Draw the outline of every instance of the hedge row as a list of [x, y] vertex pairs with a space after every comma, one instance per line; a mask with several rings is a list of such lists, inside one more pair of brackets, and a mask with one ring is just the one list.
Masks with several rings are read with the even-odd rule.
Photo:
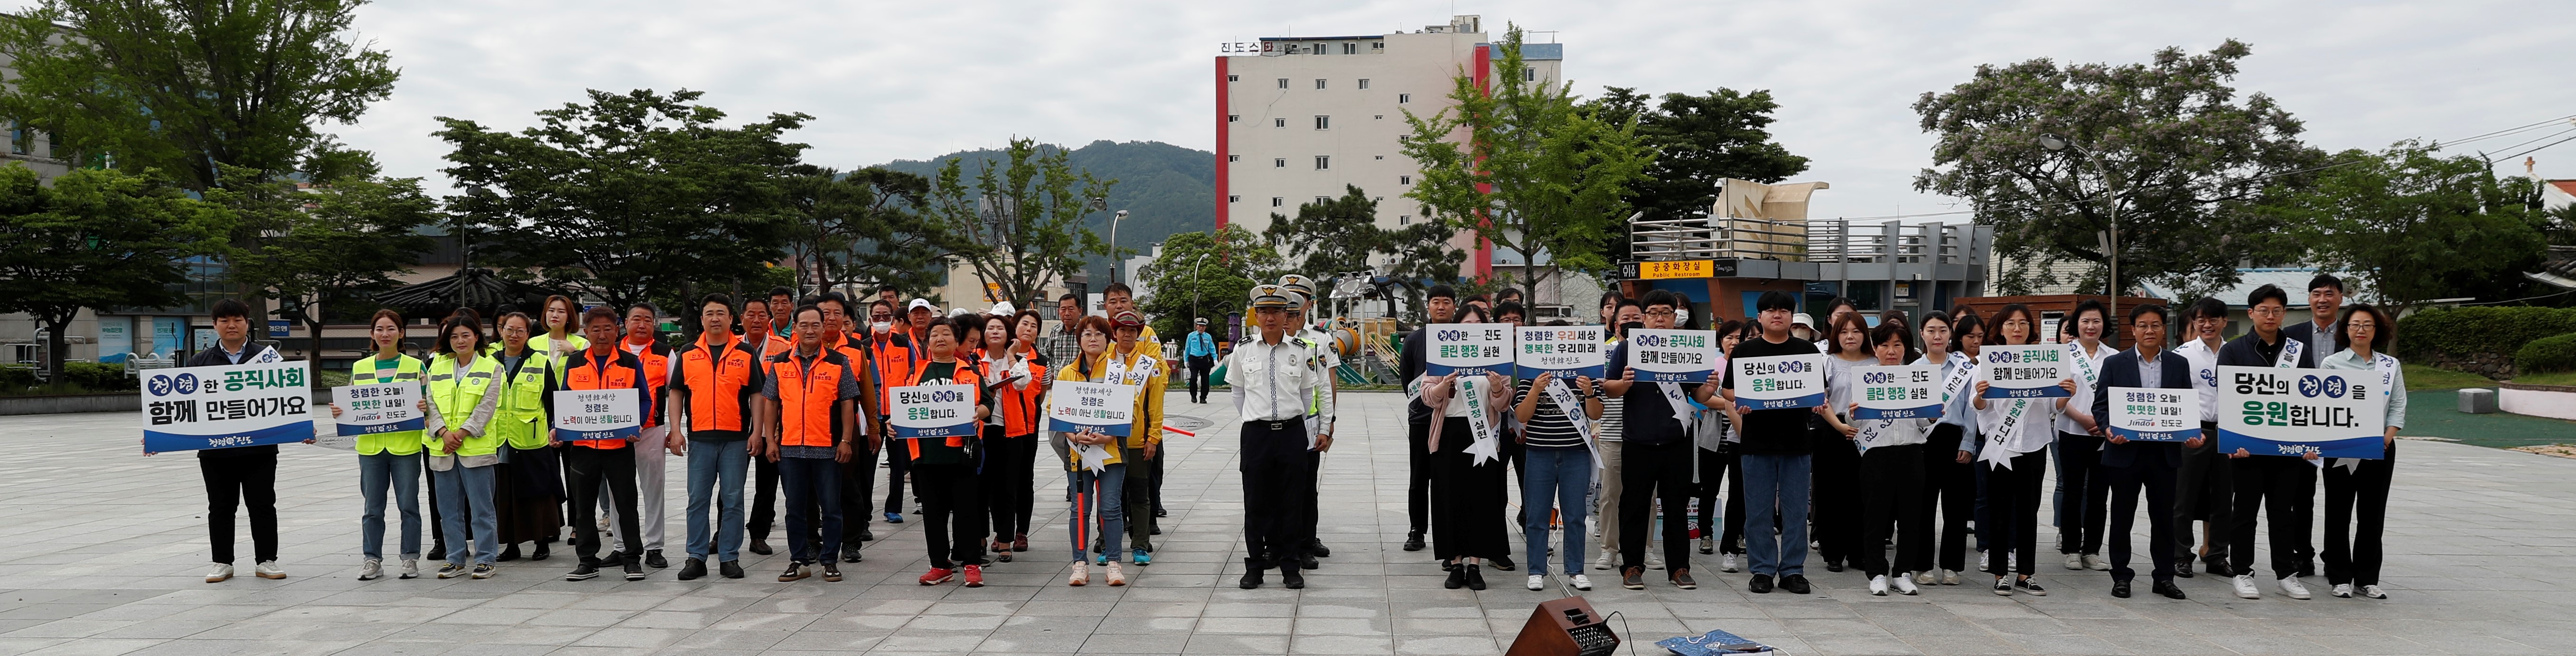
[[2544, 373], [2576, 370], [2576, 332], [2533, 340], [2518, 349], [2515, 356], [2515, 371], [2520, 374]]
[[2576, 308], [2508, 307], [2436, 308], [2414, 313], [2399, 321], [2395, 353], [2402, 358], [2421, 358], [2436, 355], [2467, 356], [2473, 354], [2514, 355], [2534, 340], [2576, 332]]
[[[137, 389], [135, 378], [127, 377], [122, 364], [105, 364], [82, 361], [65, 362], [62, 379], [56, 383], [70, 383], [88, 391], [101, 392], [132, 390]], [[37, 368], [32, 365], [0, 365], [0, 389], [21, 390], [39, 385]]]

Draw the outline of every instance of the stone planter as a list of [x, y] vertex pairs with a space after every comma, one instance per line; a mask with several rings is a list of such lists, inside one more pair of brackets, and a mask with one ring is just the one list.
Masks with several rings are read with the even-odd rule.
[[2501, 410], [2510, 413], [2570, 420], [2576, 420], [2576, 386], [2536, 385], [2507, 383], [2499, 383], [2498, 402]]
[[0, 396], [0, 415], [54, 414], [59, 413], [140, 411], [140, 394], [136, 392], [120, 393], [29, 396]]

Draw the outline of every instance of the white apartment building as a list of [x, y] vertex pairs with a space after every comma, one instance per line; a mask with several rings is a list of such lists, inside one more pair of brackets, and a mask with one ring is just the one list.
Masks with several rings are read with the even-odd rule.
[[[1425, 219], [1421, 205], [1401, 196], [1418, 180], [1419, 167], [1400, 152], [1399, 139], [1409, 131], [1404, 112], [1428, 118], [1449, 107], [1454, 76], [1465, 73], [1490, 90], [1501, 51], [1481, 28], [1480, 16], [1462, 15], [1418, 31], [1361, 36], [1265, 37], [1253, 42], [1224, 43], [1216, 62], [1216, 225], [1238, 225], [1257, 233], [1269, 227], [1271, 213], [1293, 218], [1301, 204], [1345, 195], [1345, 185], [1357, 186], [1378, 202], [1380, 226], [1394, 228]], [[1562, 44], [1526, 43], [1522, 52], [1530, 81], [1554, 85], [1561, 80]], [[1491, 274], [1493, 252], [1462, 230], [1457, 246], [1473, 252], [1466, 275]]]

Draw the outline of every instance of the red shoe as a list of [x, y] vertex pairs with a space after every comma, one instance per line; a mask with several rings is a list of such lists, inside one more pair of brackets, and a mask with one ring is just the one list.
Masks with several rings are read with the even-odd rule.
[[919, 579], [920, 585], [929, 586], [945, 583], [953, 579], [953, 573], [951, 569], [933, 567]]
[[980, 565], [969, 564], [962, 567], [963, 585], [968, 588], [978, 588], [983, 586], [984, 581]]

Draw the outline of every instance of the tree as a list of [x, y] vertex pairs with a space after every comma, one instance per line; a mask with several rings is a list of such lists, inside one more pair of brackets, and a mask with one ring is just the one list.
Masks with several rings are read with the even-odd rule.
[[358, 166], [335, 160], [343, 176], [302, 191], [292, 179], [266, 178], [259, 170], [225, 165], [223, 186], [208, 192], [208, 201], [231, 208], [242, 224], [265, 236], [253, 247], [230, 253], [232, 280], [281, 301], [274, 314], [305, 326], [310, 337], [307, 357], [319, 360], [326, 309], [347, 314], [347, 308], [366, 305], [373, 294], [399, 286], [394, 276], [409, 272], [406, 266], [432, 247], [432, 240], [418, 231], [442, 218], [437, 201], [422, 191], [419, 178], [377, 179], [371, 161]]
[[1104, 208], [1093, 199], [1105, 198], [1116, 180], [1101, 180], [1068, 165], [1066, 152], [1058, 148], [1043, 154], [1032, 139], [1014, 138], [1005, 152], [1006, 161], [983, 160], [970, 179], [963, 169], [963, 158], [951, 158], [934, 177], [931, 195], [932, 221], [947, 232], [963, 238], [969, 246], [958, 253], [985, 283], [998, 286], [1004, 299], [1020, 307], [1031, 307], [1047, 285], [1080, 269], [1083, 255], [1111, 254], [1106, 244], [1086, 226], [1086, 215]]
[[973, 245], [958, 238], [925, 213], [930, 186], [927, 177], [876, 167], [845, 173], [822, 167], [799, 165], [791, 167], [784, 183], [786, 205], [791, 224], [788, 251], [800, 267], [799, 282], [829, 288], [851, 283], [892, 284], [904, 289], [929, 289], [944, 275], [948, 256]]
[[1500, 87], [1486, 90], [1465, 72], [1454, 77], [1450, 98], [1456, 106], [1426, 118], [1405, 111], [1411, 133], [1400, 137], [1401, 151], [1422, 166], [1422, 181], [1404, 195], [1421, 202], [1441, 218], [1522, 256], [1525, 293], [1536, 299], [1537, 255], [1546, 252], [1560, 269], [1599, 270], [1610, 266], [1603, 251], [1628, 216], [1627, 187], [1655, 157], [1653, 150], [1637, 140], [1634, 122], [1612, 125], [1579, 110], [1568, 84], [1526, 82], [1522, 53], [1523, 31], [1515, 25], [1508, 30], [1495, 73]]
[[1186, 334], [1194, 317], [1210, 317], [1213, 324], [1222, 322], [1224, 312], [1246, 307], [1250, 289], [1279, 276], [1282, 260], [1278, 252], [1243, 227], [1230, 225], [1217, 231], [1175, 233], [1162, 242], [1161, 254], [1136, 272], [1139, 282], [1152, 293], [1140, 303], [1140, 308], [1151, 317], [1157, 335], [1177, 336]]
[[[2068, 259], [2105, 264], [2110, 258], [2095, 235], [2108, 229], [2116, 206], [2121, 248], [2117, 289], [2129, 289], [2131, 280], [2154, 280], [2193, 295], [2236, 283], [2240, 261], [2275, 261], [2295, 256], [2298, 249], [2285, 226], [2257, 208], [2272, 194], [2304, 186], [2303, 170], [2319, 160], [2319, 153], [2298, 140], [2303, 125], [2262, 93], [2242, 97], [2229, 84], [2251, 47], [2232, 39], [2205, 54], [2191, 56], [2178, 48], [2162, 49], [2149, 64], [2078, 64], [2061, 67], [2045, 58], [2005, 66], [1979, 65], [1972, 79], [1944, 93], [1925, 93], [1913, 106], [1925, 131], [1937, 134], [1932, 166], [1916, 176], [1915, 189], [1968, 199], [1978, 222], [1995, 225], [1997, 256], [2024, 264], [2002, 270], [2001, 291], [2014, 294], [2051, 282], [2047, 265]], [[2072, 145], [2058, 152], [2041, 145], [2043, 135], [2055, 135]], [[2098, 289], [2102, 280], [2096, 277], [2083, 282]]]
[[185, 258], [219, 253], [233, 220], [224, 208], [188, 198], [177, 186], [164, 181], [108, 170], [76, 169], [43, 185], [35, 172], [21, 165], [0, 167], [0, 311], [29, 313], [48, 333], [48, 380], [62, 380], [65, 332], [81, 309], [178, 306], [187, 300], [177, 290], [186, 279]]
[[2535, 211], [2538, 189], [2526, 178], [2497, 176], [2485, 161], [2471, 156], [2441, 157], [2433, 146], [2403, 140], [2380, 154], [2351, 149], [2334, 155], [2336, 166], [2321, 171], [2314, 187], [2284, 197], [2275, 207], [2286, 225], [2297, 226], [2298, 240], [2311, 248], [2310, 260], [2325, 270], [2354, 272], [2367, 281], [2363, 286], [2398, 313], [2422, 301], [2441, 298], [2492, 297], [2522, 286], [2520, 272], [2534, 268], [2545, 254], [2548, 219]]
[[68, 158], [83, 166], [109, 165], [131, 173], [152, 168], [176, 173], [182, 186], [200, 192], [220, 183], [219, 165], [243, 166], [271, 173], [284, 172], [323, 138], [314, 128], [320, 120], [354, 124], [369, 103], [388, 98], [399, 75], [386, 52], [357, 41], [352, 23], [363, 0], [248, 0], [237, 2], [126, 2], [111, 0], [44, 0], [30, 11], [0, 21], [0, 50], [17, 74], [0, 100], [0, 111], [56, 136], [57, 149], [69, 148]]
[[440, 117], [446, 128], [434, 134], [452, 144], [447, 172], [462, 192], [449, 205], [468, 219], [471, 229], [496, 233], [487, 250], [468, 249], [468, 255], [510, 273], [534, 268], [553, 286], [569, 289], [621, 306], [652, 298], [676, 298], [697, 282], [755, 279], [781, 254], [789, 229], [781, 204], [784, 172], [807, 145], [779, 141], [811, 116], [781, 113], [737, 127], [719, 127], [724, 112], [694, 103], [703, 92], [680, 90], [665, 96], [646, 89], [620, 94], [591, 90], [588, 103], [537, 112], [540, 124], [516, 134], [490, 131], [473, 121]]
[[[1722, 88], [1700, 95], [1668, 93], [1658, 98], [1636, 93], [1633, 88], [1607, 87], [1603, 96], [1584, 103], [1583, 109], [1599, 121], [1616, 126], [1635, 121], [1637, 139], [1658, 152], [1643, 174], [1628, 185], [1627, 201], [1649, 219], [1665, 220], [1704, 217], [1715, 204], [1719, 180], [1730, 178], [1773, 184], [1805, 170], [1809, 162], [1772, 139], [1767, 129], [1779, 105], [1765, 89], [1748, 93]], [[1606, 252], [1611, 260], [1629, 260], [1629, 242], [1614, 239]]]
[[1390, 231], [1380, 228], [1376, 223], [1377, 204], [1358, 187], [1346, 184], [1346, 195], [1320, 203], [1301, 203], [1293, 221], [1278, 213], [1270, 214], [1270, 223], [1261, 236], [1274, 250], [1296, 260], [1291, 269], [1321, 278], [1348, 272], [1372, 270], [1371, 255], [1393, 255]]

